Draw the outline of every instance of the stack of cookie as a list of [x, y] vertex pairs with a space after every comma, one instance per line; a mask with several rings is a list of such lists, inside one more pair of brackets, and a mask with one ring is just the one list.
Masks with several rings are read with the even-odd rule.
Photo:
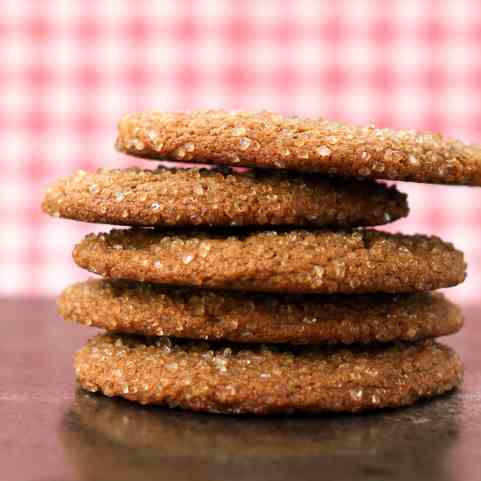
[[436, 237], [396, 235], [361, 227], [378, 226], [408, 215], [406, 196], [374, 179], [384, 179], [477, 185], [481, 183], [480, 150], [436, 135], [362, 127], [351, 127], [322, 120], [305, 120], [264, 113], [205, 112], [188, 114], [141, 113], [126, 116], [120, 121], [117, 149], [128, 154], [147, 158], [253, 167], [243, 171], [222, 166], [216, 168], [99, 170], [95, 173], [80, 172], [50, 187], [42, 208], [55, 217], [132, 227], [86, 237], [73, 251], [76, 264], [104, 277], [68, 287], [59, 298], [60, 312], [66, 319], [106, 329], [78, 352], [75, 362], [77, 378], [82, 388], [147, 404], [158, 404], [212, 412], [261, 413], [304, 411], [354, 411], [404, 405], [451, 390], [462, 381], [462, 368], [458, 355], [432, 338], [457, 332], [463, 324], [460, 310], [434, 289], [456, 285], [466, 278], [463, 254]]

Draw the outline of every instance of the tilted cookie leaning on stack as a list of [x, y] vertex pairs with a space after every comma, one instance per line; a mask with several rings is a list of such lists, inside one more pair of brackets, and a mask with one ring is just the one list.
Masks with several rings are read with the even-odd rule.
[[147, 404], [158, 404], [202, 411], [240, 413], [354, 411], [404, 405], [451, 390], [461, 382], [463, 369], [456, 352], [432, 339], [457, 332], [464, 324], [460, 310], [441, 294], [430, 291], [459, 284], [466, 277], [463, 254], [437, 237], [396, 235], [361, 227], [381, 225], [408, 215], [406, 195], [375, 181], [379, 179], [481, 185], [481, 154], [478, 148], [436, 135], [351, 126], [320, 120], [305, 120], [266, 113], [208, 112], [179, 114], [142, 113], [125, 116], [119, 123], [118, 150], [138, 157], [253, 167], [242, 173], [228, 167], [142, 170], [138, 169], [86, 171], [58, 181], [48, 191], [43, 204], [44, 211], [54, 216], [90, 222], [132, 226], [88, 237], [73, 249], [76, 264], [105, 278], [72, 285], [59, 296], [60, 312], [66, 319], [109, 331], [92, 339], [75, 356], [76, 377], [82, 388]]

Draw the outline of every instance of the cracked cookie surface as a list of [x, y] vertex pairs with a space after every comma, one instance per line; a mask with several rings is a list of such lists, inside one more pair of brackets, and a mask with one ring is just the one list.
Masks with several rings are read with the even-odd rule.
[[436, 134], [402, 130], [381, 129], [370, 126], [351, 126], [322, 119], [305, 119], [264, 112], [199, 111], [186, 113], [139, 112], [125, 115], [119, 122], [116, 146], [120, 151], [133, 155], [150, 158], [166, 158], [178, 161], [195, 161], [219, 164], [317, 172], [337, 176], [413, 181], [446, 184], [481, 185], [481, 146], [465, 144], [459, 141]]
[[394, 188], [368, 181], [331, 179], [315, 175], [305, 175], [258, 171], [240, 173], [225, 167], [213, 169], [171, 169], [143, 170], [135, 168], [116, 170], [101, 169], [94, 173], [79, 171], [76, 175], [58, 180], [48, 190], [42, 205], [43, 210], [50, 215], [88, 222], [134, 226], [174, 226], [178, 227], [201, 226], [269, 226], [273, 225], [351, 227], [381, 225], [405, 216], [408, 212], [406, 196]]
[[210, 291], [188, 288], [170, 288], [152, 284], [92, 279], [85, 282], [74, 284], [63, 291], [58, 300], [60, 313], [65, 319], [86, 325], [102, 328], [108, 331], [139, 334], [149, 336], [170, 336], [179, 338], [223, 340], [241, 343], [282, 343], [293, 344], [386, 342], [396, 340], [410, 341], [441, 336], [456, 332], [462, 327], [463, 319], [459, 308], [439, 293], [426, 293], [395, 295], [331, 296], [292, 296], [220, 291]]
[[466, 267], [462, 252], [436, 237], [394, 234], [365, 229], [357, 231], [315, 231], [297, 230], [285, 232], [253, 232], [235, 236], [226, 234], [193, 232], [183, 233], [171, 233], [145, 229], [114, 229], [108, 234], [90, 234], [74, 248], [73, 257], [79, 266], [109, 278], [218, 289], [288, 293], [346, 294], [383, 292], [390, 293], [428, 291], [455, 285], [464, 280]]
[[174, 342], [167, 338], [145, 338], [123, 335], [101, 335], [92, 339], [75, 356], [76, 377], [82, 387], [90, 391], [99, 391], [108, 396], [118, 396], [144, 404], [158, 404], [198, 411], [263, 414], [300, 411], [310, 412], [337, 411], [353, 412], [412, 404], [419, 399], [434, 396], [450, 390], [462, 381], [463, 367], [454, 350], [433, 341], [421, 341], [414, 343], [399, 343], [381, 347], [377, 346], [344, 348], [332, 347], [298, 347], [294, 348], [227, 344], [221, 345], [202, 342]]

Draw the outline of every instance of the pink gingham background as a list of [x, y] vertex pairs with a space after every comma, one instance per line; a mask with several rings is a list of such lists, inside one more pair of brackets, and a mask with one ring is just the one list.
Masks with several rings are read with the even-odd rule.
[[[2, 0], [0, 10], [0, 295], [33, 295], [54, 294], [70, 282], [87, 276], [71, 262], [71, 247], [87, 232], [106, 228], [46, 217], [38, 208], [46, 185], [55, 177], [102, 166], [150, 165], [114, 152], [115, 123], [124, 112], [145, 109], [177, 110], [198, 108], [267, 109], [292, 114], [329, 117], [351, 122], [439, 131], [471, 142], [481, 142], [481, 2], [477, 0], [352, 0], [336, 1], [320, 0], [264, 1], [178, 0]], [[411, 215], [391, 228], [409, 233], [422, 232], [440, 235], [465, 251], [470, 266], [467, 283], [450, 291], [451, 297], [463, 302], [477, 301], [481, 279], [481, 189], [403, 184], [399, 187], [410, 194]]]

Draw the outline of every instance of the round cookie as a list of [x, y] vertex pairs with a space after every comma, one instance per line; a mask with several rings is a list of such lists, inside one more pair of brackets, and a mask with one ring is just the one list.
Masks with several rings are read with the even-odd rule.
[[260, 171], [240, 173], [225, 167], [216, 169], [172, 169], [144, 170], [133, 168], [122, 170], [99, 170], [93, 174], [81, 170], [74, 176], [61, 179], [49, 188], [42, 205], [44, 211], [53, 216], [89, 222], [138, 226], [223, 226], [246, 225], [252, 226], [275, 225], [300, 225], [349, 227], [384, 224], [408, 214], [406, 196], [394, 188], [366, 181], [330, 179], [315, 175], [306, 176]]
[[432, 341], [393, 345], [345, 348], [322, 347], [282, 348], [251, 345], [247, 348], [231, 345], [212, 345], [202, 342], [172, 342], [167, 338], [156, 339], [121, 335], [101, 335], [92, 339], [75, 356], [76, 379], [84, 389], [101, 392], [108, 396], [119, 396], [144, 404], [158, 404], [198, 411], [261, 414], [300, 411], [310, 412], [333, 411], [353, 412], [412, 404], [420, 398], [431, 397], [452, 389], [461, 382], [463, 370], [459, 357], [449, 348]]
[[74, 248], [73, 257], [79, 266], [109, 278], [142, 281], [164, 284], [193, 286], [218, 289], [289, 293], [389, 293], [426, 291], [458, 284], [465, 279], [465, 265], [462, 253], [436, 237], [399, 235], [369, 230], [332, 232], [326, 231], [255, 232], [237, 236], [211, 233], [169, 233], [143, 229], [112, 230], [109, 234], [90, 234]]
[[201, 112], [181, 113], [144, 112], [125, 115], [119, 122], [116, 146], [120, 151], [142, 157], [174, 159], [178, 161], [199, 161], [219, 164], [253, 166], [265, 168], [275, 168], [324, 173], [332, 175], [450, 184], [481, 185], [481, 146], [468, 144], [436, 134], [422, 133], [409, 130], [397, 131], [370, 126], [356, 127], [320, 119], [303, 119], [295, 117], [287, 117], [266, 112], [251, 113], [247, 112], [205, 111]]
[[459, 308], [438, 293], [426, 293], [394, 295], [336, 296], [292, 296], [197, 290], [186, 288], [169, 288], [159, 285], [103, 280], [91, 280], [73, 285], [63, 291], [58, 300], [60, 313], [65, 319], [115, 332], [133, 333], [149, 336], [171, 336], [180, 338], [222, 340], [245, 343], [268, 343], [313, 344], [325, 342], [356, 343], [384, 342], [396, 340], [410, 341], [450, 334], [458, 331], [462, 327], [463, 319]]

